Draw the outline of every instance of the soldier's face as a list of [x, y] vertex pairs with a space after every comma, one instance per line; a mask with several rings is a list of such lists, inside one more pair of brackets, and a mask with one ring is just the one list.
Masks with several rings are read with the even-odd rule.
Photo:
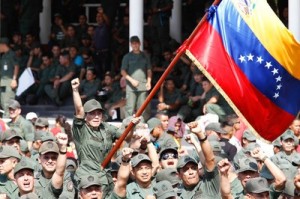
[[80, 190], [80, 195], [82, 199], [101, 199], [102, 197], [103, 191], [102, 193], [101, 186], [93, 185], [91, 186]]
[[18, 108], [16, 109], [9, 108], [9, 116], [11, 119], [15, 119], [16, 117], [20, 115], [21, 111], [22, 110]]
[[243, 187], [245, 187], [247, 181], [252, 178], [259, 177], [259, 176], [258, 172], [252, 171], [248, 170], [250, 171], [246, 171], [238, 173], [238, 178], [241, 182]]
[[199, 174], [198, 165], [197, 165], [193, 163], [187, 163], [184, 167], [180, 169], [179, 174], [179, 175], [182, 180], [185, 187], [191, 187], [196, 185], [200, 181]]
[[15, 174], [15, 176], [16, 182], [19, 188], [20, 193], [22, 194], [31, 193], [34, 187], [34, 178], [33, 171], [28, 169], [24, 169]]
[[133, 168], [132, 173], [134, 176], [137, 182], [143, 184], [143, 183], [147, 183], [151, 181], [152, 173], [152, 167], [151, 163], [147, 162], [142, 162], [137, 165], [137, 166]]
[[168, 129], [168, 125], [169, 117], [166, 115], [162, 115], [160, 118], [160, 120], [162, 124], [163, 129], [166, 130]]
[[0, 161], [0, 174], [3, 175], [10, 173], [14, 168], [17, 163], [17, 159], [13, 158], [1, 158]]
[[131, 42], [131, 44], [130, 44], [133, 51], [139, 51], [140, 49], [140, 42]]
[[4, 142], [3, 141], [3, 145], [7, 146], [11, 146], [17, 149], [18, 152], [21, 152], [20, 147], [20, 138], [14, 137], [16, 138], [13, 138]]
[[204, 92], [208, 92], [212, 87], [212, 84], [211, 83], [207, 81], [203, 81], [202, 84], [202, 85]]
[[44, 171], [49, 172], [54, 172], [56, 168], [58, 155], [57, 153], [49, 152], [50, 153], [46, 153], [42, 155], [41, 154], [39, 159], [41, 164]]
[[281, 142], [283, 151], [288, 152], [292, 152], [295, 148], [295, 143], [294, 139], [290, 138], [285, 140], [284, 140]]
[[176, 152], [167, 151], [162, 154], [160, 159], [160, 163], [163, 169], [168, 168], [176, 168], [178, 161], [178, 154], [174, 153]]
[[89, 126], [94, 127], [98, 127], [101, 123], [103, 118], [103, 114], [102, 111], [97, 109], [97, 110], [92, 111], [86, 114], [86, 121]]

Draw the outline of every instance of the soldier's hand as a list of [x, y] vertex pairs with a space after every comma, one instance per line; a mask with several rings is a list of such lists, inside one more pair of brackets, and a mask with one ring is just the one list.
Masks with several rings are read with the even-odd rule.
[[263, 151], [263, 150], [260, 149], [262, 148], [257, 147], [256, 148], [252, 150], [250, 154], [251, 154], [252, 157], [256, 159], [261, 160], [266, 157], [266, 155]]
[[76, 78], [72, 80], [71, 83], [72, 89], [77, 91], [79, 87], [80, 83], [79, 78]]
[[7, 199], [7, 195], [3, 193], [0, 194], [0, 199]]
[[300, 174], [298, 169], [298, 173], [295, 175], [294, 180], [295, 189], [299, 192], [300, 192]]
[[133, 151], [133, 149], [129, 148], [123, 148], [122, 151], [122, 160], [126, 162], [127, 161], [130, 159], [131, 159]]
[[12, 90], [16, 89], [17, 85], [18, 87], [17, 80], [12, 80], [10, 85]]
[[151, 82], [147, 82], [146, 85], [146, 89], [148, 92], [151, 88]]
[[147, 194], [146, 199], [156, 199], [156, 197], [152, 195], [148, 195]]
[[131, 122], [134, 124], [138, 124], [141, 120], [141, 116], [137, 117], [134, 115], [133, 114], [133, 119], [132, 117]]
[[218, 168], [221, 174], [226, 175], [227, 175], [229, 170], [231, 166], [227, 158], [223, 159], [218, 163]]
[[166, 104], [164, 103], [160, 103], [157, 105], [157, 109], [160, 111], [164, 110], [166, 106]]
[[191, 132], [195, 134], [201, 133], [202, 131], [200, 124], [196, 121], [192, 122], [191, 122], [187, 124], [190, 129]]
[[185, 138], [186, 142], [188, 142], [190, 144], [196, 144], [197, 142], [194, 136], [190, 134], [186, 135]]
[[134, 79], [133, 80], [132, 78], [131, 83], [134, 87], [138, 87], [139, 83], [140, 82]]
[[59, 149], [63, 152], [67, 149], [68, 139], [68, 138], [67, 134], [63, 133], [58, 133], [56, 136], [57, 143], [59, 147]]

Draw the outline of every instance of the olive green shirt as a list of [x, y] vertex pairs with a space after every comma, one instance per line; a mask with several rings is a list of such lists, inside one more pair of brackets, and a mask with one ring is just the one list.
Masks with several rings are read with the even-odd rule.
[[219, 172], [217, 167], [215, 167], [213, 171], [210, 172], [206, 170], [205, 169], [203, 179], [199, 181], [199, 182], [196, 186], [191, 189], [184, 188], [181, 195], [180, 196], [181, 199], [199, 199], [197, 198], [206, 199], [217, 199], [221, 198], [220, 191], [220, 179]]
[[156, 140], [156, 144], [158, 144], [158, 148], [160, 149], [168, 147], [173, 147], [178, 148], [177, 144], [175, 143], [174, 138], [170, 135], [168, 133], [164, 132], [160, 138]]
[[51, 178], [49, 179], [45, 178], [42, 171], [39, 171], [35, 173], [35, 191], [38, 195], [43, 196], [45, 196], [43, 198], [51, 199], [52, 198], [60, 198], [63, 196], [67, 197], [68, 198], [74, 198], [75, 194], [75, 190], [73, 184], [73, 183], [68, 172], [65, 172], [64, 180], [62, 189], [56, 189], [53, 187], [51, 182]]
[[[99, 129], [94, 130], [88, 126], [83, 118], [78, 118], [74, 117], [72, 130], [78, 157], [80, 163], [80, 167], [93, 167], [90, 165], [95, 165], [93, 169], [100, 170], [100, 165], [111, 149], [113, 144], [114, 140], [120, 137], [120, 133], [118, 128], [103, 121], [98, 128]], [[87, 161], [90, 164], [82, 164]]]
[[154, 195], [154, 192], [153, 187], [155, 186], [156, 182], [154, 179], [151, 183], [151, 185], [148, 189], [144, 189], [139, 186], [136, 182], [132, 182], [126, 186], [126, 191], [127, 193], [126, 198], [131, 199], [144, 199], [149, 195]]
[[18, 65], [18, 62], [16, 58], [15, 53], [11, 50], [10, 50], [6, 53], [5, 53], [1, 56], [0, 63], [0, 78], [3, 79], [11, 79], [13, 78], [14, 70], [15, 66]]
[[8, 179], [6, 175], [0, 175], [0, 194], [5, 194], [10, 198], [18, 198], [18, 186], [12, 181]]
[[127, 85], [126, 90], [129, 91], [146, 91], [147, 75], [147, 71], [151, 69], [151, 65], [149, 57], [143, 52], [136, 54], [132, 52], [129, 52], [123, 57], [121, 69], [122, 70], [126, 71], [126, 73], [134, 79], [138, 81], [139, 83], [138, 87], [137, 88], [133, 87], [129, 81], [127, 81]]
[[80, 84], [80, 95], [86, 95], [86, 100], [94, 99], [97, 93], [97, 91], [99, 88], [100, 84], [100, 80], [99, 79], [95, 79], [91, 81], [83, 80]]
[[8, 124], [9, 127], [13, 128], [15, 127], [20, 129], [21, 131], [21, 136], [22, 136], [24, 140], [29, 141], [34, 141], [34, 132], [35, 132], [33, 124], [29, 121], [24, 118], [24, 117], [20, 115], [15, 122], [11, 122], [11, 120]]
[[205, 102], [209, 101], [212, 97], [217, 97], [217, 99], [218, 99], [216, 104], [217, 104], [222, 107], [227, 114], [231, 113], [233, 112], [231, 108], [227, 102], [221, 94], [217, 91], [215, 87], [213, 87], [206, 93], [205, 98]]

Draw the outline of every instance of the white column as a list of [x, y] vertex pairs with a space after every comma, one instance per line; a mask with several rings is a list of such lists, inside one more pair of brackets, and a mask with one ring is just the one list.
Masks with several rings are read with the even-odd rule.
[[181, 43], [182, 39], [182, 0], [174, 0], [173, 3], [172, 15], [170, 19], [170, 37], [174, 39], [178, 42]]
[[143, 7], [143, 0], [130, 0], [129, 3], [129, 17], [130, 21], [129, 30], [129, 36], [138, 36], [141, 42], [141, 50], [143, 50], [143, 39], [144, 35], [143, 32], [144, 26], [144, 22], [143, 17], [144, 19], [143, 12], [144, 8]]
[[43, 0], [43, 10], [40, 14], [40, 38], [41, 44], [47, 44], [49, 40], [49, 38], [51, 31], [51, 1], [49, 0]]
[[288, 5], [288, 10], [289, 14], [288, 15], [289, 19], [288, 24], [289, 29], [293, 34], [297, 41], [300, 42], [300, 21], [299, 23], [300, 15], [300, 0], [289, 0]]

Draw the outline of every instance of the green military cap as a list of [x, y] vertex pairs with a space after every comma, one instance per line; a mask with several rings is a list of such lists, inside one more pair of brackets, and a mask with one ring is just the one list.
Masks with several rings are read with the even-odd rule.
[[32, 164], [31, 160], [29, 158], [25, 157], [24, 158], [23, 157], [19, 163], [18, 162], [14, 169], [14, 175], [15, 175], [20, 171], [24, 169], [28, 169], [33, 171], [32, 172], [34, 171], [34, 166]]
[[20, 103], [16, 100], [10, 100], [8, 107], [15, 110], [16, 109], [21, 108], [21, 107]]
[[57, 153], [59, 153], [59, 149], [57, 144], [55, 142], [51, 141], [45, 141], [47, 142], [43, 142], [39, 150], [39, 153], [43, 155], [44, 154], [51, 152], [59, 154]]
[[24, 153], [29, 152], [29, 150], [27, 142], [24, 140], [20, 140], [20, 150]]
[[9, 45], [9, 39], [6, 37], [1, 37], [0, 40], [0, 44], [4, 44]]
[[287, 179], [284, 190], [283, 189], [283, 194], [293, 197], [294, 197], [295, 193], [294, 195], [295, 191], [295, 187], [294, 183], [292, 179]]
[[190, 163], [190, 162], [195, 164], [198, 165], [198, 163], [195, 159], [188, 155], [186, 155], [181, 157], [180, 157], [177, 164], [177, 170], [183, 168], [186, 164]]
[[20, 133], [17, 128], [13, 128], [11, 129], [7, 129], [7, 130], [3, 132], [2, 137], [2, 142], [5, 141], [12, 140], [10, 139], [16, 138], [23, 139], [21, 135], [20, 134]]
[[178, 175], [177, 170], [174, 168], [167, 168], [160, 170], [156, 175], [155, 177], [157, 182], [159, 182], [165, 180], [169, 181], [172, 185], [176, 185], [177, 184], [181, 182], [179, 181], [181, 181], [179, 176]]
[[207, 138], [208, 141], [219, 141], [219, 136], [218, 136], [215, 134], [210, 134]]
[[239, 160], [237, 167], [237, 173], [240, 173], [246, 171], [256, 171], [256, 172], [258, 171], [258, 167], [257, 162], [254, 158], [248, 157], [247, 158], [243, 158]]
[[38, 127], [48, 127], [49, 125], [48, 119], [46, 118], [39, 118], [35, 121], [34, 125]]
[[166, 146], [160, 150], [159, 155], [160, 156], [165, 152], [169, 151], [173, 151], [176, 155], [177, 153], [178, 155], [177, 146], [172, 146], [175, 144], [172, 145], [171, 143], [167, 143], [167, 144], [171, 144], [170, 146]]
[[281, 140], [284, 140], [282, 141], [289, 139], [294, 139], [295, 141], [295, 137], [294, 134], [292, 130], [289, 129], [285, 131], [281, 136]]
[[11, 146], [0, 146], [0, 159], [11, 158], [9, 157], [14, 157], [18, 159], [21, 159], [21, 157], [19, 153], [15, 147]]
[[103, 111], [103, 109], [101, 105], [97, 100], [93, 99], [90, 100], [85, 103], [83, 109], [84, 107], [84, 112], [86, 113], [91, 112], [95, 110], [99, 109]]
[[246, 129], [243, 133], [243, 134], [242, 138], [246, 139], [251, 142], [257, 141], [255, 140], [257, 139], [253, 132], [249, 129]]
[[262, 177], [268, 180], [273, 180], [274, 178], [272, 174], [270, 172], [268, 168], [264, 165], [260, 171], [259, 173], [261, 178]]
[[140, 162], [145, 161], [152, 163], [152, 162], [148, 156], [144, 154], [140, 154], [142, 153], [139, 154], [135, 156], [131, 159], [131, 163], [132, 167], [136, 167]]
[[97, 175], [93, 176], [95, 175], [85, 175], [80, 178], [79, 189], [84, 189], [89, 187], [95, 185], [101, 186], [101, 182], [99, 177]]
[[250, 143], [243, 149], [245, 153], [250, 152], [256, 148], [260, 148], [260, 145], [259, 144], [255, 142], [256, 143]]
[[34, 193], [29, 193], [24, 195], [23, 195], [19, 198], [22, 199], [38, 199], [39, 197]]
[[149, 131], [152, 132], [154, 128], [162, 124], [160, 120], [158, 118], [154, 118], [154, 117], [150, 119], [147, 121]]
[[281, 145], [280, 138], [278, 138], [272, 142], [272, 145], [275, 147], [279, 147], [280, 149]]
[[66, 168], [69, 170], [74, 170], [74, 172], [77, 168], [77, 164], [76, 159], [72, 158], [67, 158], [66, 164]]
[[43, 131], [39, 130], [35, 132], [35, 134], [34, 141], [38, 141], [39, 140], [43, 142], [50, 141], [55, 141], [55, 137], [50, 133], [46, 131]]
[[257, 178], [252, 178], [247, 181], [246, 184], [245, 189], [247, 193], [259, 193], [268, 192], [270, 191], [269, 186], [267, 180], [261, 177], [255, 177]]
[[222, 147], [220, 142], [216, 141], [209, 141], [210, 144], [213, 151], [214, 152], [221, 152], [222, 151]]
[[212, 122], [214, 123], [210, 123], [205, 127], [205, 131], [212, 131], [222, 134], [226, 134], [229, 132], [227, 132], [221, 128], [221, 127], [220, 123], [218, 123]]
[[156, 199], [166, 199], [172, 197], [176, 197], [177, 195], [174, 190], [170, 182], [165, 180], [163, 181], [161, 181], [156, 184], [153, 188], [154, 194], [156, 197]]

